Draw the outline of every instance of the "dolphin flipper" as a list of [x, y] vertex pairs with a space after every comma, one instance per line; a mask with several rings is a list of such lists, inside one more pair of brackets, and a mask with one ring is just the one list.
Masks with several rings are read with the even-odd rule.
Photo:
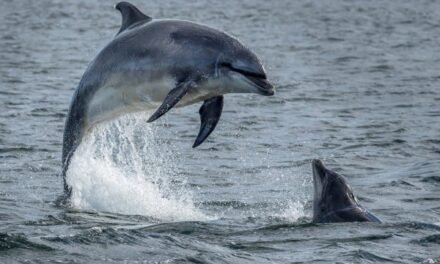
[[167, 112], [177, 104], [180, 100], [188, 91], [192, 86], [194, 82], [191, 81], [187, 82], [182, 82], [180, 83], [168, 93], [166, 97], [159, 108], [156, 111], [148, 120], [147, 122], [153, 122]]
[[222, 112], [223, 104], [223, 96], [216, 96], [204, 101], [204, 102], [199, 111], [200, 116], [201, 120], [201, 126], [197, 137], [192, 147], [194, 148], [200, 145], [210, 134], [215, 128], [220, 118]]
[[383, 222], [377, 217], [371, 213], [365, 210], [365, 215], [368, 220], [366, 221], [381, 223]]
[[119, 10], [122, 16], [122, 24], [119, 31], [116, 35], [120, 34], [123, 31], [137, 23], [144, 22], [141, 24], [148, 22], [152, 20], [152, 18], [148, 16], [143, 13], [133, 5], [127, 2], [119, 2], [119, 3], [115, 5], [115, 9]]

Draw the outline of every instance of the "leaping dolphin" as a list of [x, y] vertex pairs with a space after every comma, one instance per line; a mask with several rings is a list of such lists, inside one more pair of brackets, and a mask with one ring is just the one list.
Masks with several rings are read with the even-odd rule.
[[[62, 159], [63, 167], [62, 175], [65, 176], [72, 156], [86, 131], [97, 123], [128, 113], [157, 109], [147, 121], [153, 122], [174, 107], [180, 107], [204, 101], [200, 109], [201, 126], [193, 147], [200, 145], [215, 128], [221, 115], [223, 104], [223, 93], [256, 93], [267, 96], [274, 95], [273, 86], [268, 82], [265, 70], [258, 57], [238, 40], [224, 32], [202, 25], [186, 21], [168, 19], [164, 20], [156, 20], [144, 14], [130, 3], [120, 2], [115, 7], [122, 15], [122, 24], [119, 31], [114, 38], [96, 57], [87, 68], [74, 94], [64, 128]], [[69, 189], [64, 179], [65, 190]]]

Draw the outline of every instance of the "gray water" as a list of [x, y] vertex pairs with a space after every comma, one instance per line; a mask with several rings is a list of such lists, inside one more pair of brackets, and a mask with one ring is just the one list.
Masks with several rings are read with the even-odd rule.
[[[278, 88], [274, 98], [255, 95], [227, 95], [221, 121], [209, 139], [197, 149], [190, 148], [199, 128], [198, 105], [172, 110], [152, 125], [146, 123], [149, 113], [128, 116], [95, 129], [77, 154], [69, 175], [76, 197], [71, 207], [56, 206], [55, 200], [63, 193], [60, 163], [63, 125], [72, 94], [89, 62], [115, 36], [120, 24], [120, 15], [111, 7], [116, 2], [102, 1], [13, 0], [1, 2], [0, 14], [0, 263], [95, 263], [99, 262], [148, 263], [387, 263], [440, 263], [440, 1], [197, 1], [135, 1], [142, 11], [155, 18], [173, 18], [195, 21], [226, 31], [238, 37], [263, 59], [270, 78]], [[358, 223], [328, 224], [311, 224], [312, 179], [310, 161], [319, 157], [331, 168], [346, 176], [362, 204], [382, 220], [384, 224]]]

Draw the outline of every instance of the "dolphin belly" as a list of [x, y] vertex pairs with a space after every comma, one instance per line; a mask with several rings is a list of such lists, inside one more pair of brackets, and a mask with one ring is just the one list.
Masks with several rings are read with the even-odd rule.
[[90, 127], [97, 123], [112, 119], [121, 115], [134, 112], [154, 110], [162, 101], [174, 85], [174, 80], [170, 77], [165, 77], [154, 80], [145, 80], [137, 78], [132, 78], [125, 76], [121, 74], [106, 83], [98, 89], [89, 103], [86, 112], [86, 127]]
[[[87, 107], [85, 124], [86, 130], [98, 123], [113, 119], [125, 114], [136, 112], [146, 112], [154, 110], [159, 106], [170, 91], [175, 85], [175, 79], [170, 76], [164, 76], [160, 78], [151, 79], [145, 78], [134, 78], [131, 76], [132, 81], [127, 82], [131, 77], [121, 75], [117, 77], [114, 77], [100, 88], [96, 92]], [[214, 92], [215, 89], [211, 87], [210, 82], [198, 87], [184, 96], [176, 105], [176, 107], [181, 107], [203, 101], [218, 94]]]

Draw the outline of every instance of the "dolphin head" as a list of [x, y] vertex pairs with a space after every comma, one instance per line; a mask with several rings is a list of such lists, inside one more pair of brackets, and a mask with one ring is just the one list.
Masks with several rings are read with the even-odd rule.
[[221, 76], [230, 87], [231, 92], [254, 93], [266, 96], [274, 95], [274, 87], [269, 82], [264, 67], [256, 55], [245, 47], [241, 45], [237, 45], [227, 53], [221, 53], [217, 60], [217, 64], [215, 68], [218, 74], [219, 70], [223, 75]]
[[366, 221], [362, 217], [366, 212], [359, 204], [351, 188], [344, 177], [333, 171], [326, 168], [321, 160], [313, 160], [312, 164], [313, 174], [314, 190], [313, 213], [313, 222], [341, 222], [353, 220], [356, 215], [360, 218], [353, 221]]
[[[236, 38], [226, 33], [210, 28], [206, 26], [184, 21], [178, 21], [178, 27], [173, 27], [170, 36], [172, 41], [176, 46], [176, 54], [182, 56], [177, 59], [179, 68], [179, 72], [186, 72], [190, 67], [193, 72], [195, 68], [204, 75], [207, 85], [222, 94], [227, 93], [256, 93], [262, 95], [269, 96], [274, 95], [274, 87], [268, 80], [266, 72], [263, 65], [255, 53], [250, 50]], [[175, 57], [172, 61], [176, 61]]]

